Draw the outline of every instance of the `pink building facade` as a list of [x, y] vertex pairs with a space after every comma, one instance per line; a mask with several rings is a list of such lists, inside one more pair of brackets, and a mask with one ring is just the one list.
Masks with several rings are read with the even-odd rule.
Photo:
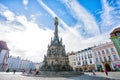
[[117, 51], [113, 43], [111, 42], [106, 42], [108, 43], [101, 44], [92, 48], [93, 51], [95, 56], [94, 57], [96, 70], [101, 71], [105, 69], [108, 71], [116, 70], [119, 66], [116, 66], [120, 64], [120, 56], [119, 56]]
[[6, 42], [2, 41], [0, 41], [0, 71], [6, 71], [8, 65], [7, 62], [9, 55], [9, 50], [7, 46]]

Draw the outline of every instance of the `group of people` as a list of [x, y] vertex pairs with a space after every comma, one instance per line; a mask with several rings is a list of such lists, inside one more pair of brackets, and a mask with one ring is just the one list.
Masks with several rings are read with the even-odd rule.
[[[27, 73], [30, 74], [34, 73], [36, 75], [40, 74], [40, 71], [36, 70], [37, 69], [33, 70], [31, 69], [29, 70], [23, 70], [22, 72], [23, 74]], [[12, 69], [13, 74], [17, 73], [16, 72], [15, 68], [13, 71]], [[12, 71], [8, 69], [7, 68], [6, 72]]]
[[[16, 71], [16, 70], [14, 68], [13, 73], [14, 75]], [[6, 72], [9, 72], [11, 70], [7, 69]]]
[[37, 75], [40, 74], [40, 71], [36, 70], [37, 69], [33, 70], [31, 69], [29, 70], [23, 70], [22, 73], [25, 74], [33, 74]]

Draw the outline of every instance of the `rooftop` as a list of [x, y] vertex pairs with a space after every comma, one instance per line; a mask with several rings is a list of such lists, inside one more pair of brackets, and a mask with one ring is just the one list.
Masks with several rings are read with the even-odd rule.
[[110, 33], [111, 38], [112, 37], [116, 36], [116, 33], [119, 32], [120, 32], [120, 27], [116, 28]]

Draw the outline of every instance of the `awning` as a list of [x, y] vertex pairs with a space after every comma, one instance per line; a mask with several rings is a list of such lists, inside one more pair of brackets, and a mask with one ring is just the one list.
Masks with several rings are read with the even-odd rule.
[[115, 66], [119, 66], [120, 68], [120, 64], [116, 64]]

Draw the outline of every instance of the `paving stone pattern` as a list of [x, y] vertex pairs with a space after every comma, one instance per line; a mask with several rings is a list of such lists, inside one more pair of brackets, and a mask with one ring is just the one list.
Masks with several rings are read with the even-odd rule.
[[116, 80], [114, 79], [110, 79], [101, 77], [86, 75], [87, 74], [76, 77], [34, 77], [26, 76], [22, 76], [22, 74], [20, 73], [12, 74], [14, 73], [8, 72], [10, 73], [0, 72], [0, 80]]

